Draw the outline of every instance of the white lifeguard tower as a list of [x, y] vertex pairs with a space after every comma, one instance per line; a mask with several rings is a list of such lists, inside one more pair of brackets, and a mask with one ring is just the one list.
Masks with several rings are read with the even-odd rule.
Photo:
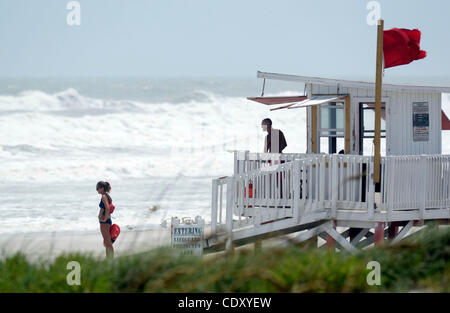
[[[419, 86], [382, 83], [380, 183], [374, 183], [374, 163], [373, 152], [375, 84], [370, 82], [344, 80], [258, 72], [257, 77], [266, 80], [280, 80], [303, 83], [307, 92], [296, 97], [254, 97], [248, 99], [268, 105], [271, 110], [286, 110], [286, 114], [295, 114], [295, 110], [307, 109], [307, 153], [252, 153], [248, 151], [234, 151], [234, 175], [212, 180], [211, 231], [226, 241], [225, 248], [256, 241], [262, 238], [290, 233], [298, 233], [297, 240], [302, 241], [318, 236], [327, 240], [328, 245], [352, 252], [373, 243], [377, 244], [388, 238], [395, 242], [403, 238], [413, 226], [431, 220], [447, 222], [450, 217], [450, 155], [442, 155], [441, 130], [450, 129], [450, 122], [443, 112], [441, 106], [442, 93], [450, 93], [450, 87]], [[205, 249], [221, 248], [220, 240], [205, 243]], [[345, 227], [346, 231], [338, 232], [335, 227]]]

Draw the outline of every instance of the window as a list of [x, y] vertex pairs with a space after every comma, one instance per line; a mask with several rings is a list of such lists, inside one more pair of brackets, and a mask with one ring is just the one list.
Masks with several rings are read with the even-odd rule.
[[319, 152], [323, 152], [328, 150], [328, 153], [332, 154], [344, 149], [345, 144], [344, 136], [345, 138], [345, 116], [344, 111], [345, 107], [343, 102], [329, 102], [319, 106], [319, 124], [318, 134], [320, 143]]

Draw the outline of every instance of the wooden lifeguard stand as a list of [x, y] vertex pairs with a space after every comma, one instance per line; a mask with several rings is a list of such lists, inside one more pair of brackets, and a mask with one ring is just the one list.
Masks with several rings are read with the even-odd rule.
[[[352, 252], [359, 248], [390, 238], [394, 242], [402, 239], [413, 226], [426, 220], [448, 221], [450, 217], [450, 156], [442, 154], [441, 130], [448, 129], [448, 120], [441, 108], [442, 93], [450, 93], [450, 87], [389, 84], [383, 84], [381, 99], [381, 156], [378, 181], [373, 180], [376, 168], [373, 155], [375, 84], [369, 82], [258, 72], [257, 77], [266, 80], [273, 79], [303, 83], [307, 92], [296, 97], [254, 97], [248, 99], [267, 104], [271, 110], [285, 110], [287, 114], [295, 114], [295, 110], [307, 109], [307, 153], [252, 153], [248, 151], [235, 151], [234, 156], [234, 172], [232, 176], [214, 179], [212, 185], [211, 230], [226, 240], [226, 248], [280, 234], [297, 233], [297, 240], [302, 241], [317, 236], [325, 238], [330, 246], [336, 244], [342, 249]], [[206, 249], [218, 246], [209, 242], [205, 244]], [[337, 228], [349, 228], [339, 234]], [[345, 153], [337, 154], [341, 149]]]

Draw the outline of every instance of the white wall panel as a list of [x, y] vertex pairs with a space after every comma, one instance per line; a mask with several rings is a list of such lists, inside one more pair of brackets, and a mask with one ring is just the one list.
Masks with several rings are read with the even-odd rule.
[[[383, 91], [382, 96], [388, 99], [387, 117], [387, 155], [394, 155], [440, 154], [442, 149], [441, 144], [441, 95], [439, 92], [405, 91]], [[352, 136], [351, 146], [354, 154], [359, 150], [359, 102], [353, 98], [363, 97], [374, 100], [375, 92], [374, 88], [353, 88], [341, 87], [338, 93], [345, 94], [350, 94], [352, 99], [351, 123], [356, 127], [355, 132], [356, 141], [354, 141]], [[428, 102], [429, 106], [429, 137], [428, 141], [413, 141], [412, 102]], [[312, 84], [312, 94], [336, 94], [337, 90], [336, 86], [329, 86], [321, 84]]]

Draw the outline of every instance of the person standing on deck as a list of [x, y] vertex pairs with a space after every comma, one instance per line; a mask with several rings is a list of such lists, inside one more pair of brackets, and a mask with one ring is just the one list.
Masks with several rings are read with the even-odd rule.
[[286, 140], [282, 131], [278, 129], [272, 128], [272, 122], [269, 118], [265, 118], [261, 124], [263, 130], [268, 132], [267, 136], [265, 137], [264, 150], [265, 153], [269, 152], [272, 153], [282, 153], [283, 149], [287, 146]]
[[[272, 122], [269, 118], [265, 118], [261, 124], [263, 130], [268, 132], [267, 136], [265, 137], [264, 150], [265, 153], [269, 152], [272, 153], [282, 153], [283, 149], [287, 146], [286, 140], [282, 131], [274, 128], [272, 128]], [[283, 198], [283, 190], [282, 181], [284, 177], [283, 173], [276, 173], [276, 179], [277, 193], [279, 198]], [[275, 160], [269, 160], [268, 165], [282, 164], [286, 162], [283, 160], [279, 161]]]

